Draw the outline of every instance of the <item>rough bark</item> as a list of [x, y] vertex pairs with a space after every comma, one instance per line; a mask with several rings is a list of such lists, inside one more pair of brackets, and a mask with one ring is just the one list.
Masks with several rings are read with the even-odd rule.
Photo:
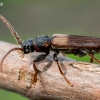
[[[16, 51], [14, 51], [8, 55], [5, 59], [3, 63], [2, 70], [2, 72], [0, 72], [0, 88], [7, 89], [5, 90], [13, 91], [22, 95], [30, 99], [31, 100], [100, 100], [100, 69], [99, 65], [83, 62], [73, 60], [65, 57], [61, 55], [58, 56], [59, 62], [62, 69], [65, 73], [66, 76], [73, 85], [73, 87], [67, 84], [63, 77], [60, 73], [57, 66], [56, 62], [54, 61], [52, 57], [52, 52], [44, 61], [37, 63], [36, 62], [37, 67], [40, 71], [38, 74], [38, 81], [30, 87], [34, 74], [34, 70], [32, 64], [33, 59], [39, 54], [35, 52], [25, 55], [26, 56], [22, 59]], [[17, 47], [16, 46], [18, 45], [15, 45], [3, 42], [0, 42], [0, 62], [2, 58], [11, 48]]]

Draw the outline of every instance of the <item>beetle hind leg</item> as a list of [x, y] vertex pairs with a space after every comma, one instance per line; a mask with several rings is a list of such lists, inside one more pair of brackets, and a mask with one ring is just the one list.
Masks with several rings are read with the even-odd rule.
[[92, 59], [99, 63], [100, 65], [100, 62], [97, 58], [93, 57], [95, 56], [89, 53], [88, 54], [91, 58]]
[[[94, 58], [90, 57], [90, 63], [93, 63], [93, 59]], [[93, 54], [92, 54], [93, 56], [95, 55]]]

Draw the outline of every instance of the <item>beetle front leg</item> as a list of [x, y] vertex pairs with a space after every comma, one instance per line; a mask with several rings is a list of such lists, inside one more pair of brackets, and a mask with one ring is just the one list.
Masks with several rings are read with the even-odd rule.
[[38, 56], [34, 59], [33, 63], [33, 67], [35, 71], [33, 78], [33, 81], [31, 85], [37, 82], [37, 75], [39, 71], [37, 68], [35, 63], [40, 61], [44, 60], [47, 55], [48, 54], [42, 54]]
[[71, 84], [71, 83], [64, 74], [58, 62], [58, 60], [57, 55], [60, 53], [58, 52], [60, 51], [56, 50], [53, 56], [56, 63], [57, 63], [59, 70], [61, 74], [69, 85], [72, 87], [74, 86]]

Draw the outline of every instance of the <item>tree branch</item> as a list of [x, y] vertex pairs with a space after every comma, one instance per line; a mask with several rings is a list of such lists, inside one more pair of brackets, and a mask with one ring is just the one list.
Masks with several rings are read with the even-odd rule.
[[[52, 57], [52, 52], [44, 61], [37, 63], [36, 62], [37, 67], [40, 71], [38, 74], [38, 81], [30, 87], [34, 74], [34, 70], [32, 64], [32, 62], [34, 59], [38, 54], [39, 53], [31, 53], [27, 55], [22, 59], [18, 54], [16, 51], [14, 51], [8, 55], [3, 62], [2, 71], [0, 74], [0, 88], [2, 88], [8, 90], [13, 91], [33, 100], [57, 100], [99, 100], [100, 98], [100, 69], [99, 65], [88, 63], [76, 61], [68, 58], [63, 57], [65, 56], [59, 55], [58, 57], [60, 65], [63, 71], [66, 72], [66, 76], [69, 80], [74, 86], [72, 87], [66, 83], [66, 82], [63, 77], [60, 73], [57, 66], [56, 62], [54, 61]], [[16, 46], [18, 45], [15, 45], [3, 42], [0, 42], [0, 62], [2, 58], [11, 48], [17, 47]]]

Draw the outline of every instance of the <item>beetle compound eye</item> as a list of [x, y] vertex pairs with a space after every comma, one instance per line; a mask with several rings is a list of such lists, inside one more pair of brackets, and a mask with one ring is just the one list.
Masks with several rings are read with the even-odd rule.
[[30, 53], [29, 52], [29, 47], [28, 46], [24, 46], [23, 49], [24, 54]]

